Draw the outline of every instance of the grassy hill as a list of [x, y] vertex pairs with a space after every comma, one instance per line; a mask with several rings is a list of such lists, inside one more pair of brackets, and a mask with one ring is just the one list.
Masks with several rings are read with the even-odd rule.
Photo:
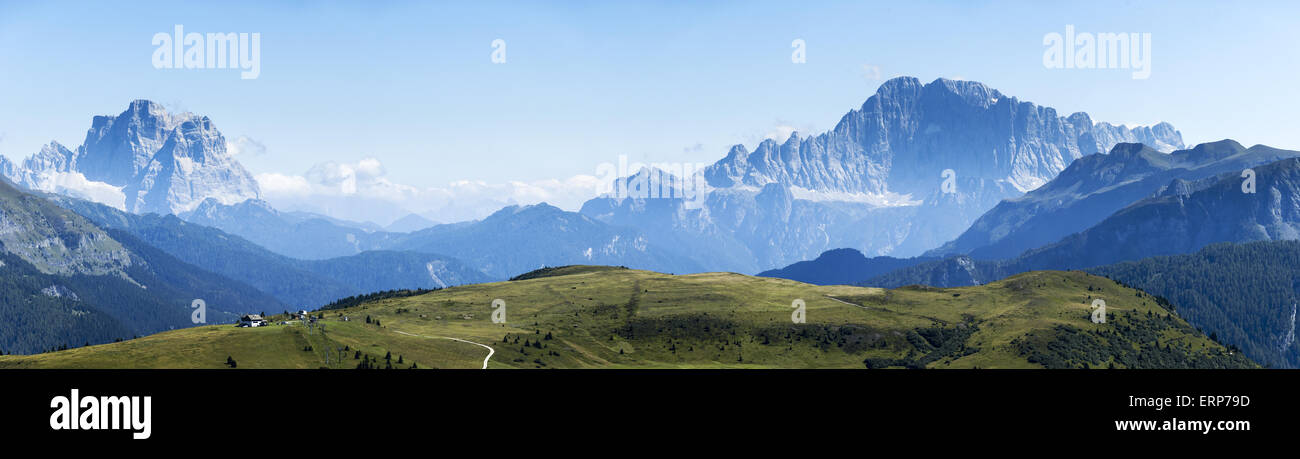
[[[896, 367], [955, 368], [1073, 368], [1082, 366], [1132, 368], [1254, 368], [1256, 364], [1205, 337], [1143, 293], [1083, 272], [1029, 272], [983, 286], [954, 288], [907, 287], [891, 290], [845, 286], [817, 286], [788, 280], [723, 273], [672, 275], [620, 268], [583, 266], [554, 268], [522, 280], [454, 287], [417, 295], [382, 299], [341, 309], [317, 312], [325, 317], [313, 330], [301, 323], [254, 328], [211, 326], [165, 332], [140, 339], [38, 355], [0, 357], [0, 367], [119, 368], [222, 368], [229, 356], [242, 368], [355, 368], [363, 362], [383, 368], [481, 368], [491, 349], [487, 368], [861, 368]], [[1090, 322], [1090, 305], [1096, 297], [1106, 300], [1109, 314], [1105, 325]], [[506, 324], [492, 323], [492, 303], [499, 298], [506, 303]], [[806, 302], [806, 323], [791, 323], [794, 300]], [[324, 350], [334, 349], [327, 366]]]

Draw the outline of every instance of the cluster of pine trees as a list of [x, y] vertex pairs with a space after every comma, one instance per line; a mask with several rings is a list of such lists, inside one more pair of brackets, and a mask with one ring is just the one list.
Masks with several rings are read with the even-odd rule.
[[320, 310], [330, 310], [343, 309], [369, 302], [383, 299], [400, 298], [420, 295], [440, 290], [440, 288], [435, 288], [431, 289], [396, 289], [351, 296], [334, 301], [320, 308]]

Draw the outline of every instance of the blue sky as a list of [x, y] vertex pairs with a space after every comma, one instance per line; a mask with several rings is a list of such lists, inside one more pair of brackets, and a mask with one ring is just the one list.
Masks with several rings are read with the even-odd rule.
[[[1295, 79], [1300, 62], [1294, 23], [1300, 12], [1295, 3], [1125, 2], [498, 2], [415, 3], [179, 2], [0, 2], [0, 153], [19, 160], [53, 139], [73, 148], [81, 143], [93, 114], [117, 114], [137, 97], [210, 116], [229, 140], [245, 137], [266, 147], [263, 154], [241, 154], [239, 160], [255, 174], [300, 175], [321, 163], [354, 164], [367, 157], [382, 165], [383, 181], [417, 187], [441, 187], [452, 181], [531, 182], [594, 174], [598, 164], [625, 154], [634, 161], [713, 162], [735, 143], [753, 144], [765, 136], [797, 128], [806, 133], [828, 129], [847, 111], [861, 105], [885, 78], [907, 74], [928, 82], [939, 77], [979, 80], [1005, 93], [1068, 113], [1087, 110], [1095, 120], [1126, 123], [1172, 122], [1190, 143], [1230, 138], [1300, 150], [1300, 135], [1291, 116], [1300, 99]], [[152, 36], [179, 24], [188, 32], [260, 32], [262, 72], [256, 80], [240, 80], [237, 70], [154, 69]], [[1151, 32], [1151, 78], [1134, 80], [1128, 70], [1045, 69], [1042, 63], [1044, 33], [1063, 33], [1067, 24], [1086, 32]], [[791, 64], [791, 40], [807, 42], [807, 63]], [[507, 63], [491, 63], [492, 40], [505, 39]]]

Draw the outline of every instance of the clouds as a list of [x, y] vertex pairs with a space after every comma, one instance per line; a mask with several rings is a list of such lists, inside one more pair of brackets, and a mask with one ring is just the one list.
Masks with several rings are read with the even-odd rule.
[[867, 64], [862, 64], [861, 67], [863, 77], [871, 81], [882, 81], [883, 74], [879, 66]]
[[37, 190], [53, 193], [58, 193], [107, 205], [125, 211], [125, 196], [121, 188], [106, 183], [88, 180], [81, 172], [63, 172], [45, 171], [31, 175], [25, 185]]
[[232, 141], [226, 141], [226, 150], [231, 156], [240, 157], [260, 156], [266, 153], [266, 147], [261, 142], [246, 136], [240, 136]]
[[780, 124], [773, 127], [765, 134], [764, 138], [780, 142], [784, 142], [795, 132], [799, 130], [796, 127], [786, 124]]
[[545, 202], [567, 210], [577, 210], [582, 203], [596, 195], [599, 182], [595, 176], [579, 175], [562, 180], [510, 181], [491, 183], [484, 181], [460, 180], [441, 186], [422, 187], [394, 182], [387, 177], [387, 168], [377, 159], [368, 157], [355, 162], [326, 162], [317, 164], [301, 175], [270, 173], [259, 174], [255, 177], [266, 199], [278, 208], [310, 210], [327, 213], [333, 217], [354, 220], [366, 220], [385, 225], [409, 212], [415, 212], [438, 221], [451, 222], [482, 218], [505, 206]]

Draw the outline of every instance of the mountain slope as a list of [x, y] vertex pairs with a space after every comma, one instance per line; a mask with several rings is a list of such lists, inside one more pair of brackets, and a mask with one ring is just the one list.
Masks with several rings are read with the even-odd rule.
[[443, 255], [390, 252], [365, 252], [357, 255], [320, 260], [300, 260], [274, 253], [243, 238], [209, 227], [184, 221], [173, 215], [160, 216], [156, 214], [134, 215], [102, 205], [60, 196], [51, 196], [58, 204], [85, 216], [101, 226], [122, 230], [186, 262], [248, 284], [296, 308], [316, 307], [344, 297], [381, 290], [427, 288], [437, 288], [466, 283], [486, 282], [494, 279], [459, 261]]
[[[220, 368], [230, 355], [241, 368], [361, 367], [476, 368], [495, 368], [709, 368], [732, 367], [803, 368], [1076, 368], [1080, 367], [1161, 368], [1251, 368], [1255, 365], [1239, 353], [1232, 354], [1156, 304], [1154, 298], [1103, 278], [1082, 273], [1034, 272], [986, 286], [951, 289], [875, 289], [841, 286], [821, 287], [785, 280], [719, 273], [674, 276], [619, 268], [589, 267], [550, 271], [526, 280], [455, 287], [415, 296], [387, 298], [339, 310], [324, 311], [324, 329], [312, 334], [299, 325], [258, 328], [207, 327], [164, 333], [138, 340], [41, 355], [0, 357], [0, 367], [107, 368]], [[1089, 304], [1101, 297], [1107, 304], [1107, 323], [1092, 323]], [[490, 312], [493, 298], [506, 303], [505, 324], [493, 323]], [[792, 301], [806, 300], [806, 323], [791, 323]], [[320, 350], [347, 346], [348, 354], [328, 361]]]
[[1277, 368], [1300, 368], [1300, 344], [1296, 339], [1296, 309], [1300, 296], [1300, 241], [1260, 241], [1244, 244], [1222, 243], [1208, 246], [1193, 254], [1155, 257], [1093, 268], [1088, 271], [1166, 298], [1189, 323], [1217, 337], [1220, 342], [1236, 346], [1255, 361]]
[[1228, 173], [1196, 183], [1181, 182], [1162, 195], [1138, 201], [1087, 230], [1068, 237], [1053, 245], [1030, 251], [1019, 257], [1018, 268], [1039, 269], [1046, 266], [1088, 267], [1152, 256], [1189, 253], [1215, 242], [1246, 242], [1262, 240], [1300, 240], [1300, 158], [1291, 158], [1254, 168], [1257, 179], [1257, 193], [1243, 193], [1241, 172]]
[[[458, 285], [487, 282], [497, 279], [455, 258], [437, 254], [391, 251], [368, 251], [357, 255], [320, 260], [300, 260], [295, 263], [298, 267], [340, 282], [350, 287], [352, 295], [380, 291], [400, 289], [426, 289], [443, 288]], [[304, 303], [316, 305], [325, 303]]]
[[43, 273], [22, 259], [9, 253], [0, 253], [0, 323], [6, 324], [0, 327], [0, 353], [27, 353], [48, 351], [63, 346], [78, 346], [84, 343], [103, 343], [132, 337], [137, 333], [117, 319], [94, 307], [84, 303], [64, 285], [64, 279], [54, 275]]
[[610, 226], [581, 214], [570, 212], [543, 203], [529, 206], [509, 206], [480, 221], [442, 225], [401, 236], [389, 249], [427, 253], [442, 253], [464, 261], [497, 278], [506, 278], [544, 266], [597, 263], [624, 265], [641, 269], [652, 269], [673, 272], [697, 272], [702, 270], [701, 265], [630, 228]]
[[387, 226], [383, 230], [390, 232], [407, 233], [422, 230], [437, 225], [438, 223], [417, 214], [412, 213], [400, 218]]
[[1020, 197], [1005, 200], [978, 219], [958, 238], [926, 254], [933, 256], [968, 254], [975, 258], [988, 259], [1011, 258], [1027, 250], [1054, 242], [1070, 234], [1086, 229], [1137, 200], [1155, 194], [1175, 180], [1194, 181], [1298, 156], [1300, 152], [1276, 149], [1261, 145], [1246, 148], [1230, 139], [1165, 154], [1140, 144], [1119, 144], [1108, 155], [1094, 155], [1080, 158], [1049, 183]]
[[355, 255], [368, 250], [380, 250], [385, 248], [386, 244], [400, 234], [369, 230], [341, 224], [331, 219], [299, 213], [285, 213], [277, 210], [264, 201], [250, 200], [233, 204], [224, 204], [213, 198], [200, 203], [193, 211], [178, 214], [183, 219], [191, 223], [216, 228], [230, 234], [239, 236], [279, 254], [293, 258], [313, 260]]
[[1192, 182], [1176, 179], [1154, 196], [1137, 201], [1084, 231], [1070, 235], [1055, 243], [1027, 251], [1016, 258], [1004, 260], [980, 260], [967, 256], [958, 256], [919, 264], [864, 281], [860, 285], [890, 287], [913, 284], [944, 286], [975, 285], [1026, 271], [1049, 269], [1081, 269], [1163, 255], [1187, 254], [1213, 243], [1300, 239], [1300, 158], [1290, 158], [1253, 168], [1256, 181], [1256, 193], [1244, 193], [1242, 172], [1231, 172]]
[[[72, 345], [130, 337], [122, 330], [129, 330], [131, 334], [144, 334], [192, 325], [190, 304], [194, 299], [206, 300], [208, 322], [229, 322], [239, 313], [284, 305], [248, 285], [190, 266], [120, 231], [101, 229], [84, 218], [38, 196], [21, 192], [6, 183], [0, 183], [0, 248], [8, 259], [2, 267], [8, 280], [5, 307], [9, 314], [23, 315], [25, 319], [0, 323], [0, 335], [21, 341], [0, 342], [0, 348], [12, 352], [33, 352], [47, 349], [51, 344]], [[40, 297], [60, 298], [55, 302]]]

